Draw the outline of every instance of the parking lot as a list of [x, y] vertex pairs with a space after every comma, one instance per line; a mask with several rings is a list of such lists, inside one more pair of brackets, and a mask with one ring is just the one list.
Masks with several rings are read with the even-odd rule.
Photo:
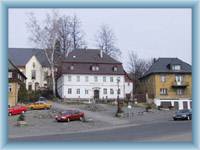
[[[85, 104], [77, 105], [73, 105], [57, 103], [53, 103], [53, 107], [49, 110], [35, 110], [27, 111], [25, 114], [28, 125], [21, 127], [16, 126], [18, 116], [8, 116], [9, 130], [9, 137], [17, 137], [34, 136], [54, 134], [72, 133], [77, 132], [85, 132], [93, 130], [104, 130], [112, 128], [116, 128], [124, 126], [138, 126], [138, 125], [154, 123], [159, 122], [173, 121], [172, 116], [174, 112], [173, 110], [152, 110], [149, 112], [145, 112], [144, 108], [138, 107], [134, 107], [130, 109], [126, 107], [123, 108], [125, 114], [123, 118], [115, 118], [115, 114], [117, 106], [115, 105], [102, 104], [90, 105]], [[84, 112], [86, 118], [86, 122], [78, 121], [73, 121], [60, 123], [56, 122], [54, 118], [57, 113], [62, 110], [66, 110], [69, 109], [77, 109]]]

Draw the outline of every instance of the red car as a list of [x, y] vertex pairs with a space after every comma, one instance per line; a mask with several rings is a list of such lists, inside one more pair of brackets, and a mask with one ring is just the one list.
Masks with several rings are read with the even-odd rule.
[[55, 115], [55, 119], [59, 122], [62, 122], [67, 121], [68, 122], [74, 120], [83, 120], [84, 118], [84, 113], [77, 110], [66, 110], [68, 111], [64, 111], [60, 112], [56, 117]]
[[18, 105], [16, 106], [14, 106], [10, 108], [8, 108], [8, 114], [9, 116], [14, 115], [20, 114], [26, 112], [28, 110], [27, 107]]

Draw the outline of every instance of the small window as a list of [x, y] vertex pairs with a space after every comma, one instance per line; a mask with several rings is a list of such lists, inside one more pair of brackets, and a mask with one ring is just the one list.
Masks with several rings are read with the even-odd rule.
[[32, 83], [30, 81], [28, 84], [28, 89], [29, 91], [32, 90]]
[[80, 94], [80, 89], [77, 89], [77, 92], [75, 93]]
[[117, 79], [117, 83], [119, 83], [121, 78], [119, 76]]
[[114, 73], [115, 72], [117, 71], [117, 67], [115, 65], [113, 68]]
[[71, 75], [68, 75], [68, 81], [71, 81]]
[[104, 75], [103, 79], [103, 82], [106, 82], [106, 77]]
[[165, 75], [161, 75], [160, 78], [161, 83], [162, 82], [166, 82], [166, 76]]
[[105, 87], [103, 90], [103, 94], [107, 94], [107, 89]]
[[114, 94], [114, 90], [112, 89], [110, 89], [110, 94], [113, 95]]
[[172, 70], [181, 70], [181, 66], [179, 65], [172, 65]]
[[77, 82], [80, 82], [80, 76], [77, 76]]
[[110, 77], [110, 82], [113, 82], [113, 77]]
[[70, 67], [70, 70], [74, 70], [74, 66], [72, 64]]
[[160, 95], [167, 95], [168, 93], [167, 89], [165, 88], [161, 88], [160, 91]]
[[94, 65], [93, 67], [92, 65], [92, 71], [95, 71], [96, 70]]
[[96, 67], [96, 71], [99, 71], [99, 67], [97, 65]]
[[31, 73], [31, 77], [32, 79], [36, 79], [36, 70], [32, 70]]
[[88, 82], [88, 76], [85, 76], [85, 82]]
[[94, 76], [94, 81], [97, 82], [98, 82], [98, 77], [96, 76]]
[[33, 62], [32, 67], [35, 68], [35, 62]]
[[9, 72], [8, 74], [8, 78], [12, 78], [12, 72]]
[[86, 94], [90, 93], [89, 92], [86, 88], [85, 93]]
[[121, 92], [121, 91], [119, 88], [118, 91], [117, 89], [119, 96]]
[[68, 94], [72, 94], [72, 89], [70, 88], [68, 88]]
[[179, 95], [184, 95], [184, 90], [182, 89], [177, 89], [176, 94]]
[[48, 72], [46, 72], [48, 71], [44, 72], [44, 80], [48, 81], [47, 80], [48, 76]]
[[9, 93], [12, 92], [12, 85], [10, 83], [8, 86], [8, 91]]

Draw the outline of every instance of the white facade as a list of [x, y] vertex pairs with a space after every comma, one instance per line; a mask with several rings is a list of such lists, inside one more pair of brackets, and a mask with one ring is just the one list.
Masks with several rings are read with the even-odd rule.
[[192, 104], [192, 100], [188, 99], [180, 99], [174, 100], [176, 99], [172, 100], [166, 100], [154, 99], [154, 104], [155, 102], [156, 106], [161, 106], [161, 102], [170, 102], [171, 104], [171, 106], [175, 106], [175, 103], [178, 103], [178, 109], [184, 109], [184, 103], [186, 103], [187, 107], [187, 109], [192, 109], [192, 105], [190, 104]]
[[[36, 90], [41, 87], [46, 87], [47, 85], [47, 79], [46, 81], [45, 76], [50, 74], [50, 69], [46, 67], [43, 67], [35, 56], [33, 55], [30, 60], [26, 63], [25, 68], [19, 68], [25, 75], [27, 77], [26, 82], [26, 88], [29, 89]], [[36, 73], [33, 73], [34, 72]]]
[[[124, 99], [126, 95], [126, 92], [131, 92], [129, 87], [130, 85], [126, 88], [125, 87], [125, 80], [124, 75], [89, 75], [67, 74], [63, 74], [57, 81], [57, 89], [58, 93], [61, 98], [72, 99], [92, 99], [97, 96], [98, 99], [117, 99], [118, 93], [117, 95], [118, 88], [120, 89], [119, 96], [120, 99]], [[119, 82], [116, 80], [119, 79]]]

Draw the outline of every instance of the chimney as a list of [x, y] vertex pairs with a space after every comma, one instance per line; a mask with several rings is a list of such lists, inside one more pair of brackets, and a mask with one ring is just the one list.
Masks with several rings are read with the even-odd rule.
[[103, 58], [103, 50], [100, 50], [100, 58]]

